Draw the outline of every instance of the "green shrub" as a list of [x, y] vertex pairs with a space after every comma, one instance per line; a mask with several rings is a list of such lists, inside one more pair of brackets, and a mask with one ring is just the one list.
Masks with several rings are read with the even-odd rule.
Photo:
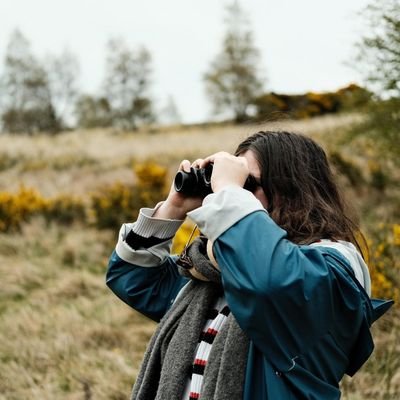
[[44, 216], [48, 222], [53, 221], [66, 225], [71, 224], [75, 221], [84, 222], [86, 221], [86, 207], [82, 199], [76, 197], [63, 194], [53, 198], [49, 200], [46, 208], [44, 211]]
[[388, 176], [383, 169], [379, 162], [373, 161], [372, 160], [368, 162], [368, 166], [370, 178], [370, 184], [373, 188], [378, 190], [381, 191], [385, 190], [386, 187], [389, 182], [389, 178]]
[[356, 187], [360, 187], [365, 181], [365, 179], [360, 168], [356, 164], [350, 160], [346, 158], [338, 151], [332, 151], [329, 155], [330, 162], [333, 164], [338, 173], [346, 177], [351, 185], [351, 186]]

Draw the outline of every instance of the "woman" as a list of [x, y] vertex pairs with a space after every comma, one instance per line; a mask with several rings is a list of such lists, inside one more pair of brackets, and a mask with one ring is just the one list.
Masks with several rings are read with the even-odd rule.
[[[143, 208], [136, 223], [123, 225], [107, 274], [107, 285], [127, 304], [160, 323], [150, 343], [132, 394], [132, 399], [144, 400], [159, 399], [252, 399], [340, 399], [339, 383], [345, 373], [352, 375], [362, 366], [374, 349], [369, 326], [390, 307], [391, 303], [370, 299], [370, 279], [367, 267], [357, 248], [357, 226], [347, 217], [323, 150], [310, 138], [287, 132], [259, 132], [243, 141], [233, 156], [223, 151], [191, 163], [186, 160], [181, 163], [180, 170], [189, 171], [191, 167], [203, 168], [212, 163], [211, 187], [213, 192], [204, 198], [184, 195], [172, 188], [166, 200], [153, 209]], [[169, 255], [171, 239], [187, 215], [201, 230], [201, 236], [190, 245], [179, 259]], [[254, 184], [248, 188], [249, 176]]]

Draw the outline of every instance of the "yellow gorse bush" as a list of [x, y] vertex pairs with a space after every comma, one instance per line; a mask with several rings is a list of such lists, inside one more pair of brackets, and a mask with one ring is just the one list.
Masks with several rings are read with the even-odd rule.
[[16, 193], [0, 192], [0, 231], [5, 232], [12, 230], [20, 229], [23, 223], [27, 222], [33, 217], [39, 215], [43, 216], [48, 222], [52, 220], [65, 224], [78, 220], [84, 220], [86, 206], [82, 200], [74, 196], [64, 195], [60, 195], [53, 198], [45, 198], [35, 189], [26, 187], [22, 184]]
[[135, 165], [133, 168], [137, 179], [136, 185], [128, 185], [118, 182], [104, 188], [91, 196], [91, 206], [90, 215], [96, 226], [100, 228], [116, 228], [123, 222], [131, 221], [136, 219], [140, 208], [146, 206], [153, 205], [165, 198], [167, 185], [167, 169], [152, 162]]
[[400, 247], [400, 224], [395, 224], [392, 226], [393, 234], [393, 245]]
[[104, 188], [98, 192], [91, 195], [91, 202], [90, 215], [92, 220], [98, 228], [116, 228], [121, 222], [134, 220], [137, 207], [135, 204], [134, 188], [123, 184], [121, 182], [117, 182]]
[[167, 193], [167, 169], [155, 163], [151, 162], [145, 163], [134, 166], [134, 171], [136, 175], [138, 180], [137, 187], [139, 191], [139, 195], [141, 200], [144, 204], [153, 204], [163, 198], [164, 198]]
[[13, 229], [19, 229], [23, 223], [28, 221], [30, 217], [36, 214], [43, 213], [48, 206], [48, 202], [34, 189], [21, 185], [17, 193], [0, 192], [0, 231], [4, 232]]
[[380, 224], [377, 232], [373, 240], [369, 240], [370, 251], [369, 266], [371, 274], [372, 286], [372, 295], [376, 297], [389, 298], [394, 299], [397, 304], [400, 300], [400, 224]]
[[16, 193], [0, 192], [0, 231], [4, 232], [14, 229], [19, 229], [23, 223], [28, 222], [33, 216], [40, 215], [48, 222], [53, 221], [64, 224], [69, 224], [76, 221], [86, 223], [93, 223], [100, 228], [116, 228], [121, 222], [135, 219], [140, 208], [151, 204], [155, 204], [166, 196], [167, 169], [154, 163], [144, 163], [133, 167], [137, 177], [137, 185], [128, 185], [118, 182], [103, 188], [96, 193], [90, 194], [86, 200], [66, 194], [62, 194], [52, 198], [45, 198], [33, 188], [28, 188], [22, 185]]

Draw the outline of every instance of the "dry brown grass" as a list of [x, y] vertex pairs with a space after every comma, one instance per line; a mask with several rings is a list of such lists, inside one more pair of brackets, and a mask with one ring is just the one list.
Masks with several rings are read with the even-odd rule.
[[[104, 272], [114, 235], [109, 232], [100, 232], [76, 226], [67, 231], [56, 226], [48, 227], [38, 220], [20, 234], [1, 235], [0, 276], [2, 288], [0, 299], [0, 399], [14, 400], [33, 399], [87, 399], [85, 392], [98, 399], [125, 399], [138, 368], [146, 343], [155, 325], [125, 306], [109, 292], [104, 283]], [[65, 252], [74, 252], [74, 263], [65, 262]]]
[[[104, 275], [108, 257], [113, 248], [117, 232], [99, 231], [78, 225], [67, 228], [55, 225], [47, 226], [42, 220], [35, 220], [18, 233], [0, 234], [0, 400], [50, 399], [85, 400], [118, 400], [127, 399], [141, 361], [146, 344], [155, 327], [154, 323], [136, 313], [116, 298], [105, 286]], [[53, 137], [41, 135], [33, 138], [0, 136], [0, 190], [14, 190], [20, 183], [37, 188], [44, 195], [63, 193], [86, 194], [116, 180], [129, 183], [133, 178], [131, 163], [151, 158], [173, 170], [181, 158], [196, 158], [223, 149], [232, 151], [238, 142], [256, 130], [270, 128], [271, 124], [259, 126], [193, 127], [186, 130], [171, 128], [156, 132], [120, 133], [108, 131], [76, 131]], [[343, 386], [345, 400], [399, 398], [400, 389], [399, 356], [399, 316], [391, 314], [376, 333], [377, 350], [374, 356], [353, 380], [346, 379]], [[355, 117], [347, 116], [336, 118], [329, 117], [305, 121], [279, 123], [279, 128], [300, 131], [313, 136], [329, 147], [334, 143], [342, 127], [350, 123]], [[380, 397], [385, 392], [393, 394]]]

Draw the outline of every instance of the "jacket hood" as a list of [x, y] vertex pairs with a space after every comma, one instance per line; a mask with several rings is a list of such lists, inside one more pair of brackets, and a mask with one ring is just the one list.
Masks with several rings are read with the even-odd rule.
[[311, 246], [320, 246], [334, 248], [343, 255], [349, 263], [357, 279], [369, 296], [371, 296], [371, 280], [369, 271], [368, 267], [365, 262], [361, 255], [357, 249], [352, 243], [344, 241], [321, 240], [321, 241], [312, 244]]

